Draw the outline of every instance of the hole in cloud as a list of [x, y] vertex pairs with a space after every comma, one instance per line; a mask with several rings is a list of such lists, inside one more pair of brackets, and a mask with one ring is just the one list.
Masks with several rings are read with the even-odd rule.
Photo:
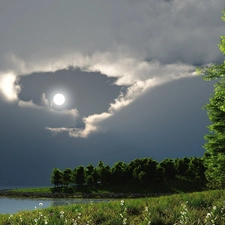
[[35, 73], [28, 76], [22, 76], [19, 83], [22, 89], [18, 96], [22, 101], [33, 101], [33, 103], [39, 105], [43, 104], [42, 94], [45, 93], [45, 98], [48, 102], [52, 103], [54, 95], [58, 93], [62, 93], [66, 99], [65, 103], [60, 107], [54, 104], [51, 104], [51, 107], [55, 110], [68, 110], [76, 108], [79, 112], [82, 117], [84, 117], [95, 114], [98, 114], [108, 110], [110, 104], [119, 94], [121, 87], [112, 84], [117, 80], [114, 78], [109, 78], [99, 73], [95, 72], [83, 72], [78, 69], [73, 70], [69, 70], [62, 70], [54, 72], [44, 73]]

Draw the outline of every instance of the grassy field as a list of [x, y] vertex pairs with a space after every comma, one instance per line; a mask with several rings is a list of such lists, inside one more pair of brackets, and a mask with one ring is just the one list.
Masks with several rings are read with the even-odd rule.
[[154, 225], [163, 225], [186, 224], [190, 225], [215, 224], [221, 225], [225, 224], [225, 190], [210, 190], [210, 191], [176, 194], [168, 196], [134, 199], [122, 199], [117, 201], [113, 201], [105, 203], [97, 203], [93, 204], [90, 199], [90, 204], [76, 204], [68, 206], [50, 207], [42, 210], [42, 204], [41, 202], [35, 211], [22, 211], [16, 214], [10, 215], [8, 214], [0, 215], [0, 225], [12, 225], [16, 224], [27, 225], [43, 225], [41, 224], [58, 225], [66, 224], [73, 225], [95, 225], [99, 224], [110, 225], [128, 224], [133, 225], [145, 225], [149, 224]]

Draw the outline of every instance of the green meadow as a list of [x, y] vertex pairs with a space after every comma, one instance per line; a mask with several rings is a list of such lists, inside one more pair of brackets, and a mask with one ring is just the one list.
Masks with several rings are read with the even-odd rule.
[[145, 225], [149, 224], [154, 225], [170, 225], [185, 224], [192, 225], [203, 224], [207, 225], [214, 224], [222, 225], [225, 224], [225, 190], [209, 190], [198, 192], [174, 194], [167, 196], [140, 198], [134, 199], [128, 198], [115, 200], [108, 202], [94, 203], [94, 205], [90, 199], [90, 203], [84, 204], [75, 204], [67, 206], [50, 207], [42, 209], [43, 204], [40, 202], [36, 209], [32, 211], [22, 211], [12, 215], [8, 214], [0, 215], [0, 225], [15, 225], [19, 224], [24, 225], [43, 225], [41, 224], [58, 225], [66, 224], [73, 225], [95, 225], [99, 224], [106, 225], [117, 225], [121, 224], [140, 225]]

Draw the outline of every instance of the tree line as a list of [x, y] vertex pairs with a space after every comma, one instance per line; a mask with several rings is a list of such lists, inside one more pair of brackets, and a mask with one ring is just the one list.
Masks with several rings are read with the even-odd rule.
[[142, 185], [159, 184], [169, 179], [173, 179], [177, 176], [184, 176], [194, 181], [205, 180], [205, 176], [204, 173], [206, 169], [203, 163], [203, 159], [199, 157], [186, 157], [179, 159], [180, 158], [172, 159], [165, 159], [160, 163], [155, 160], [151, 158], [137, 158], [129, 163], [127, 164], [121, 161], [117, 162], [111, 167], [107, 164], [104, 164], [101, 160], [95, 168], [92, 164], [89, 164], [85, 167], [81, 165], [73, 169], [67, 168], [63, 171], [58, 168], [53, 168], [51, 176], [51, 184], [54, 184], [55, 187], [64, 187], [79, 185], [79, 186], [86, 185], [125, 185], [140, 184]]

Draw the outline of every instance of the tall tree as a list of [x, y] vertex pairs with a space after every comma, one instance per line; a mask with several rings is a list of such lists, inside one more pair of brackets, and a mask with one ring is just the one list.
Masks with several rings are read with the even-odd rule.
[[67, 186], [71, 183], [72, 183], [72, 178], [73, 172], [70, 168], [66, 168], [63, 172], [63, 176], [62, 174], [63, 179], [63, 183], [66, 187]]
[[74, 169], [74, 178], [75, 184], [82, 185], [85, 183], [85, 170], [84, 166], [80, 166], [82, 165], [78, 166], [78, 167]]
[[57, 168], [55, 168], [52, 170], [51, 179], [51, 184], [54, 184], [55, 187], [61, 186], [63, 182], [63, 174], [61, 170]]
[[155, 182], [158, 183], [163, 183], [165, 180], [165, 168], [163, 167], [159, 164], [157, 164], [155, 178]]
[[[225, 60], [222, 64], [218, 65], [213, 65], [203, 68], [198, 69], [197, 72], [204, 74], [203, 77], [204, 80], [209, 81], [215, 79], [219, 80], [214, 86], [214, 93], [211, 97], [208, 104], [205, 105], [204, 108], [206, 110], [211, 123], [208, 127], [209, 131], [209, 134], [205, 135], [206, 142], [204, 146], [205, 150], [204, 159], [204, 164], [206, 168], [205, 174], [207, 181], [207, 186], [211, 188], [225, 188]], [[219, 46], [222, 53], [225, 54], [225, 36], [221, 36], [221, 42]], [[222, 18], [225, 22], [225, 11], [224, 9]]]
[[189, 167], [190, 158], [185, 157], [180, 159], [178, 158], [175, 159], [175, 164], [177, 171], [178, 175], [184, 176], [185, 174], [186, 176], [186, 173]]
[[161, 163], [160, 161], [160, 167], [163, 167], [165, 170], [165, 178], [171, 179], [175, 178], [175, 177], [177, 173], [177, 171], [175, 163], [173, 160], [174, 159], [169, 158], [168, 159], [164, 159]]
[[97, 184], [98, 178], [97, 170], [92, 164], [88, 164], [85, 169], [85, 175], [86, 183], [89, 185]]
[[111, 170], [109, 166], [110, 165], [104, 165], [104, 164], [100, 159], [100, 161], [97, 166], [96, 169], [98, 177], [98, 182], [99, 180], [102, 185], [106, 185], [110, 183], [111, 177]]
[[126, 163], [120, 161], [115, 163], [114, 164], [112, 168], [112, 180], [114, 183], [115, 184], [123, 184], [124, 182], [124, 173], [126, 169], [127, 165]]

